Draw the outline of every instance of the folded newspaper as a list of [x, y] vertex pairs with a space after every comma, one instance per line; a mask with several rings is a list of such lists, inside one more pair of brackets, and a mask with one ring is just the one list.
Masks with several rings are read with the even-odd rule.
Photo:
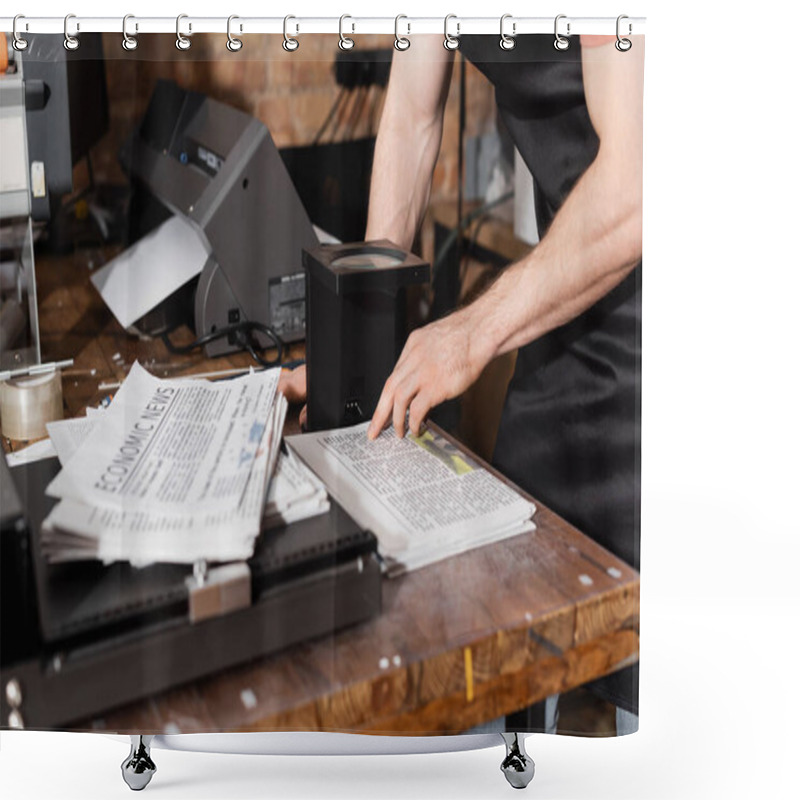
[[317, 475], [334, 498], [362, 527], [370, 529], [378, 539], [380, 553], [386, 563], [388, 576], [398, 575], [474, 548], [533, 530], [534, 505], [440, 434], [429, 429], [418, 437], [407, 434], [402, 440], [389, 428], [373, 441], [367, 440], [366, 423], [354, 427], [286, 437], [287, 444]]
[[287, 404], [277, 389], [279, 370], [268, 370], [217, 383], [189, 378], [158, 380], [136, 363], [107, 410], [84, 418], [51, 423], [47, 428], [63, 468], [46, 491], [60, 500], [42, 525], [42, 550], [50, 562], [98, 559], [106, 563], [122, 560], [141, 566], [154, 562], [189, 563], [202, 559], [215, 562], [250, 558], [261, 529], [327, 511], [329, 504], [323, 486], [296, 459], [280, 455], [280, 445]]

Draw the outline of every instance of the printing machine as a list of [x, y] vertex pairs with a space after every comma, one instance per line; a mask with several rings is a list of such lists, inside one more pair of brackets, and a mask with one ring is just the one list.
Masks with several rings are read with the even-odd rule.
[[[249, 115], [197, 92], [184, 90], [171, 81], [160, 80], [156, 85], [143, 120], [121, 150], [121, 160], [131, 179], [133, 191], [130, 214], [132, 240], [138, 240], [173, 215], [181, 215], [190, 222], [210, 254], [198, 280], [182, 287], [133, 324], [140, 332], [155, 336], [193, 318], [196, 337], [208, 339], [218, 330], [250, 321], [271, 327], [284, 343], [305, 338], [305, 278], [301, 257], [302, 249], [317, 246], [318, 239], [281, 158], [265, 125]], [[213, 357], [242, 349], [238, 338], [232, 334], [206, 343], [206, 353]], [[271, 345], [268, 337], [255, 333], [260, 347]]]

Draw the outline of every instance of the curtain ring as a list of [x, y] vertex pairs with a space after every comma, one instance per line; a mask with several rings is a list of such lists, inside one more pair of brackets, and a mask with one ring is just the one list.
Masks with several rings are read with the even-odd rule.
[[13, 42], [12, 40], [13, 48], [17, 51], [24, 51], [28, 46], [29, 42], [21, 37], [18, 31], [18, 21], [21, 19], [26, 19], [24, 15], [19, 14], [13, 17]]
[[[282, 45], [284, 50], [288, 52], [293, 52], [297, 50], [300, 44], [298, 39], [289, 35], [288, 32], [288, 22], [297, 18], [291, 15], [287, 15], [284, 19], [283, 32], [284, 40]], [[296, 30], [299, 31], [299, 25], [296, 25]]]
[[[79, 39], [75, 36], [70, 35], [68, 31], [68, 24], [70, 19], [76, 18], [76, 14], [66, 14], [64, 21], [64, 40], [63, 45], [66, 50], [71, 51], [77, 50], [80, 44]], [[79, 30], [79, 24], [76, 24], [76, 31]]]
[[457, 19], [457, 14], [449, 14], [445, 17], [444, 24], [444, 36], [443, 45], [446, 50], [453, 52], [459, 48], [460, 44], [458, 36], [460, 33], [460, 22], [457, 21], [456, 26], [456, 37], [448, 33], [448, 23], [450, 19]]
[[[227, 40], [226, 47], [231, 52], [238, 52], [243, 47], [243, 43], [240, 39], [233, 37], [231, 30], [231, 24], [233, 20], [239, 19], [239, 17], [235, 15], [228, 16], [227, 27]], [[241, 25], [240, 30], [241, 32]]]
[[[631, 49], [632, 43], [630, 39], [626, 38], [621, 38], [620, 33], [620, 24], [623, 19], [629, 19], [627, 15], [621, 15], [617, 18], [616, 27], [616, 38], [617, 40], [615, 44], [616, 49], [621, 52], [625, 52]], [[629, 21], [628, 26], [628, 34], [632, 34], [632, 27]]]
[[[353, 39], [345, 36], [343, 32], [343, 24], [345, 19], [352, 19], [351, 15], [345, 14], [340, 17], [339, 26], [339, 48], [344, 51], [350, 50], [354, 47], [355, 43]], [[353, 23], [353, 31], [355, 30], [355, 26]]]
[[569, 49], [570, 45], [569, 37], [571, 34], [571, 23], [567, 21], [567, 37], [562, 36], [559, 32], [559, 21], [562, 19], [567, 19], [567, 15], [560, 14], [555, 17], [554, 28], [554, 48], [559, 51], [565, 51]]
[[516, 23], [512, 21], [512, 33], [510, 36], [504, 33], [504, 24], [506, 19], [512, 18], [513, 15], [509, 14], [503, 14], [500, 20], [500, 39], [499, 44], [500, 48], [506, 51], [513, 50], [516, 44], [515, 35], [516, 37]]
[[[130, 19], [135, 19], [134, 15], [130, 14], [126, 14], [123, 18], [122, 27], [123, 40], [122, 41], [122, 47], [127, 51], [134, 51], [138, 46], [138, 41], [135, 36], [129, 36], [127, 32], [127, 21]], [[134, 30], [138, 32], [138, 23], [134, 23]]]
[[[191, 40], [181, 33], [180, 26], [182, 19], [188, 18], [188, 14], [179, 14], [176, 19], [176, 48], [181, 51], [187, 51], [191, 45]], [[192, 26], [190, 22], [189, 25], [189, 34], [191, 35]]]
[[[399, 21], [402, 19], [407, 19], [406, 15], [402, 14], [395, 17], [395, 39], [394, 46], [397, 51], [407, 51], [411, 45], [410, 39], [406, 37], [401, 37], [399, 34]], [[410, 33], [410, 24], [407, 22], [408, 33]]]

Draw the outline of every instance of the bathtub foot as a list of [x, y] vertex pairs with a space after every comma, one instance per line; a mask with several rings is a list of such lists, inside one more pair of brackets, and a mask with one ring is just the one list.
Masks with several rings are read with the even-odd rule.
[[131, 735], [131, 749], [128, 756], [121, 765], [123, 779], [132, 790], [139, 791], [147, 786], [156, 770], [156, 766], [150, 755], [150, 744], [154, 735]]
[[515, 788], [522, 789], [526, 787], [534, 777], [535, 767], [533, 760], [525, 752], [523, 735], [515, 733], [500, 733], [506, 746], [506, 756], [501, 765], [501, 769], [510, 785]]

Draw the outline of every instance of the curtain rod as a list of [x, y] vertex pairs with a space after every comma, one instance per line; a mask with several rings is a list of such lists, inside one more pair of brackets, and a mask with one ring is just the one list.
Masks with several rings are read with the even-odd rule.
[[[231, 23], [231, 32], [237, 35], [258, 34], [281, 34], [285, 31], [294, 36], [315, 33], [358, 35], [363, 34], [395, 34], [396, 30], [405, 37], [420, 34], [445, 34], [445, 17], [360, 17], [345, 15], [340, 21], [340, 17], [316, 17], [290, 16], [285, 23], [284, 17], [235, 17]], [[577, 34], [616, 35], [617, 17], [573, 17], [559, 15], [558, 26], [561, 33]], [[501, 34], [501, 17], [461, 17], [449, 15], [447, 29], [452, 36], [475, 34]], [[123, 34], [123, 17], [84, 17], [70, 14], [67, 24], [69, 35], [100, 32]], [[503, 31], [514, 35], [554, 33], [555, 17], [516, 17], [504, 14]], [[173, 17], [138, 17], [130, 15], [125, 26], [128, 35], [165, 33], [175, 33], [177, 20]], [[181, 14], [180, 29], [185, 36], [191, 33], [213, 33], [225, 35], [228, 31], [229, 17], [200, 17]], [[65, 17], [50, 17], [20, 16], [17, 22], [17, 33], [65, 34]], [[625, 36], [645, 34], [646, 17], [624, 17], [621, 32]], [[15, 18], [2, 16], [0, 20], [0, 31], [12, 33]]]

